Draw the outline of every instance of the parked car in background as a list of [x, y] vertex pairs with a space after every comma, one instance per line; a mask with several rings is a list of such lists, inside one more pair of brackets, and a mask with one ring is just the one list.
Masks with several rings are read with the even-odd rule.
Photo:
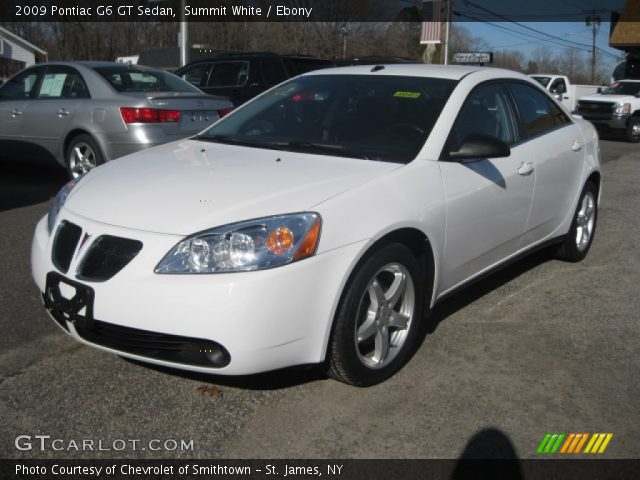
[[363, 57], [354, 57], [347, 59], [343, 59], [336, 62], [337, 66], [345, 66], [368, 65], [376, 65], [399, 64], [415, 64], [420, 62], [402, 57], [394, 57], [372, 56], [365, 56]]
[[111, 62], [54, 62], [42, 64], [23, 70], [6, 81], [0, 88], [0, 147], [3, 152], [21, 156], [52, 157], [68, 169], [70, 177], [77, 177], [103, 163], [146, 148], [193, 135], [201, 131], [229, 112], [232, 106], [228, 99], [208, 96], [175, 75], [159, 70], [133, 65], [124, 65]]
[[359, 66], [310, 72], [275, 87], [194, 137], [131, 156], [127, 161], [105, 165], [66, 185], [36, 228], [31, 255], [33, 276], [54, 321], [76, 340], [108, 352], [151, 363], [210, 374], [245, 375], [301, 364], [323, 364], [332, 377], [362, 387], [383, 381], [407, 363], [418, 341], [424, 313], [442, 298], [485, 273], [536, 248], [555, 245], [557, 258], [576, 263], [587, 255], [595, 234], [600, 187], [598, 134], [589, 122], [569, 116], [533, 79], [515, 72], [494, 68], [423, 65], [388, 65], [378, 68]]
[[206, 93], [228, 97], [235, 106], [239, 106], [264, 91], [290, 78], [309, 71], [334, 66], [334, 62], [309, 56], [295, 55], [283, 55], [267, 52], [253, 52], [245, 53], [225, 52], [213, 56], [209, 58], [193, 62], [179, 69], [174, 73]]
[[625, 80], [616, 82], [603, 89], [598, 94], [581, 97], [578, 102], [575, 113], [592, 122], [597, 129], [603, 132], [613, 132], [623, 133], [629, 142], [636, 143], [640, 141], [640, 80]]
[[575, 110], [577, 101], [580, 97], [597, 93], [600, 86], [592, 85], [580, 85], [572, 84], [567, 76], [550, 74], [536, 74], [530, 76], [537, 81], [571, 112]]

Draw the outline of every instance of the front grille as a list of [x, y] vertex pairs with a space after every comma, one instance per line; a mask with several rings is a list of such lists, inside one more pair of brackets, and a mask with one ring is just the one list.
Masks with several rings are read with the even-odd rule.
[[587, 118], [589, 117], [603, 119], [611, 118], [613, 116], [614, 108], [614, 104], [606, 102], [586, 101], [579, 101], [578, 106], [577, 113]]
[[225, 348], [213, 341], [153, 332], [121, 326], [97, 320], [76, 322], [74, 326], [77, 332], [82, 338], [92, 343], [119, 351], [151, 358], [190, 365], [221, 368], [229, 364], [231, 358]]
[[140, 241], [107, 235], [102, 235], [96, 239], [90, 247], [79, 268], [77, 274], [77, 278], [83, 280], [99, 282], [109, 280], [127, 265], [141, 250], [143, 245]]
[[58, 229], [54, 240], [52, 252], [52, 262], [60, 271], [66, 273], [68, 270], [72, 260], [76, 247], [81, 235], [82, 231], [80, 227], [72, 223], [63, 220]]

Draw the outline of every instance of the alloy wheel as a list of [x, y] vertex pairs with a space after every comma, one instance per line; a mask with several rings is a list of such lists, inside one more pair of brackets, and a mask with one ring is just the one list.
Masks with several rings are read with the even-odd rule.
[[368, 368], [379, 369], [384, 367], [394, 360], [405, 344], [410, 327], [414, 317], [416, 304], [415, 289], [412, 277], [405, 267], [397, 263], [391, 263], [378, 270], [369, 283], [360, 301], [355, 331], [355, 346], [359, 360]]
[[86, 173], [97, 166], [97, 161], [95, 153], [90, 145], [84, 142], [79, 142], [74, 145], [69, 154], [69, 169], [73, 177], [76, 178]]
[[593, 193], [587, 190], [582, 200], [580, 208], [577, 215], [576, 234], [576, 246], [579, 251], [584, 251], [589, 244], [593, 233], [595, 221], [596, 208], [595, 207], [596, 202]]

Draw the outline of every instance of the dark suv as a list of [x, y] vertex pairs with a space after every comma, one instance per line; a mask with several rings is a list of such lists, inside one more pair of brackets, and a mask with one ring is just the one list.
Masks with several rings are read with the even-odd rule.
[[221, 53], [206, 59], [195, 61], [177, 70], [175, 74], [209, 94], [225, 96], [238, 106], [273, 86], [278, 84], [290, 78], [309, 71], [334, 66], [334, 62], [313, 57], [298, 55], [281, 55], [273, 53]]

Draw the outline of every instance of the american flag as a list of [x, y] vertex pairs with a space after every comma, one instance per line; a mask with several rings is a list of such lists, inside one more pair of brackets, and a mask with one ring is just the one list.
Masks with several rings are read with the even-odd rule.
[[422, 44], [437, 43], [441, 43], [442, 10], [442, 6], [443, 2], [440, 0], [432, 0], [428, 1], [423, 1], [423, 13], [426, 20], [430, 20], [422, 23], [420, 43]]

